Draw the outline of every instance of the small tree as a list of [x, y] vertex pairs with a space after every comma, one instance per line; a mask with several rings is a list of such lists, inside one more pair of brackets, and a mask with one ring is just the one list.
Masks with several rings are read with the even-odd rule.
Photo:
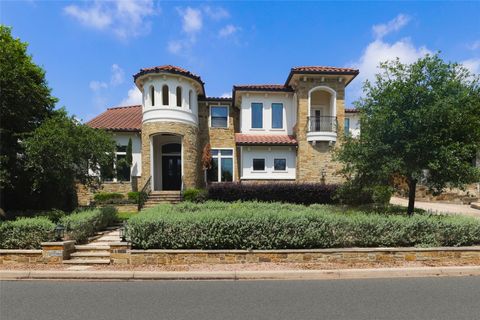
[[208, 142], [203, 149], [202, 156], [202, 168], [204, 172], [204, 177], [206, 183], [207, 181], [207, 170], [211, 168], [212, 164], [211, 146], [210, 145]]
[[130, 137], [129, 139], [126, 150], [126, 163], [127, 163], [129, 167], [131, 167], [133, 162], [132, 147], [132, 140]]
[[432, 192], [439, 193], [447, 186], [462, 187], [464, 184], [479, 181], [480, 171], [472, 165], [472, 160], [480, 146], [480, 96], [479, 77], [471, 74], [463, 67], [455, 63], [446, 63], [436, 55], [420, 59], [411, 65], [403, 64], [398, 60], [381, 63], [381, 73], [376, 75], [374, 84], [366, 80], [364, 87], [365, 98], [355, 103], [361, 114], [361, 134], [358, 140], [347, 137], [338, 154], [338, 159], [345, 163], [343, 172], [352, 178], [351, 182], [358, 185], [391, 185], [394, 177], [404, 177], [408, 185], [408, 214], [412, 214], [414, 210], [416, 187], [420, 179]]
[[88, 186], [98, 184], [98, 176], [91, 173], [98, 172], [100, 167], [112, 164], [115, 148], [115, 143], [110, 135], [102, 130], [94, 129], [80, 123], [73, 117], [69, 117], [64, 109], [61, 109], [34, 131], [32, 135], [23, 142], [25, 149], [26, 163], [33, 181], [32, 192], [42, 195], [43, 202], [40, 206], [46, 208], [56, 205], [69, 207], [69, 203], [61, 203], [67, 194], [73, 190], [76, 180]]

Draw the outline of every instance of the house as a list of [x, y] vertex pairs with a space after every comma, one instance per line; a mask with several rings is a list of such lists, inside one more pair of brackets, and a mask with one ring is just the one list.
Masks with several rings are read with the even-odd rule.
[[[143, 96], [142, 105], [126, 106], [111, 108], [88, 122], [88, 126], [112, 131], [117, 144], [117, 159], [125, 158], [128, 139], [133, 139], [133, 164], [130, 170], [118, 170], [116, 176], [103, 175], [103, 190], [124, 192], [145, 187], [155, 191], [168, 190], [182, 190], [188, 188], [205, 186], [205, 180], [209, 183], [234, 181], [243, 183], [252, 182], [276, 181], [336, 183], [342, 180], [336, 173], [340, 165], [332, 159], [332, 152], [341, 141], [345, 132], [354, 135], [360, 134], [357, 110], [345, 110], [345, 88], [359, 73], [357, 69], [318, 66], [292, 67], [284, 84], [233, 85], [232, 98], [209, 97], [205, 91], [204, 83], [199, 76], [185, 69], [169, 65], [142, 69], [132, 77]], [[210, 148], [211, 159], [210, 168], [204, 170], [202, 160], [207, 144]]]

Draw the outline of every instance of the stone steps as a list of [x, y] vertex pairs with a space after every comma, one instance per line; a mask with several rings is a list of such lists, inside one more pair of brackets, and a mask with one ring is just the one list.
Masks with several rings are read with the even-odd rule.
[[180, 191], [152, 191], [149, 195], [147, 200], [144, 204], [142, 209], [146, 209], [155, 207], [161, 204], [176, 204], [181, 202], [182, 200], [182, 195]]
[[475, 202], [471, 203], [471, 208], [478, 209], [480, 210], [480, 202]]
[[75, 259], [65, 260], [63, 262], [64, 264], [83, 265], [102, 264], [110, 264], [110, 259], [81, 259], [73, 258]]

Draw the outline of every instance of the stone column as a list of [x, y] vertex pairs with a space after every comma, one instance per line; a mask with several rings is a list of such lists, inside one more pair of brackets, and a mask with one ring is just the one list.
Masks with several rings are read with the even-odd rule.
[[70, 254], [75, 251], [75, 243], [74, 239], [69, 241], [49, 242], [45, 242], [41, 243], [42, 248], [42, 252], [43, 262], [49, 264], [62, 264], [63, 260], [67, 260], [70, 258]]
[[131, 244], [128, 242], [117, 242], [115, 243], [111, 243], [110, 246], [110, 260], [111, 264], [130, 264], [130, 256]]

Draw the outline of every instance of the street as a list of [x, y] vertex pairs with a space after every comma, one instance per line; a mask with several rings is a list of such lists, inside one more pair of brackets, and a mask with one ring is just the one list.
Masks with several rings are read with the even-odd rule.
[[23, 320], [88, 319], [94, 320], [111, 319], [266, 319], [434, 319], [480, 319], [480, 277], [447, 277], [441, 278], [424, 278], [300, 281], [147, 281], [125, 282], [49, 281], [0, 281], [0, 320]]

